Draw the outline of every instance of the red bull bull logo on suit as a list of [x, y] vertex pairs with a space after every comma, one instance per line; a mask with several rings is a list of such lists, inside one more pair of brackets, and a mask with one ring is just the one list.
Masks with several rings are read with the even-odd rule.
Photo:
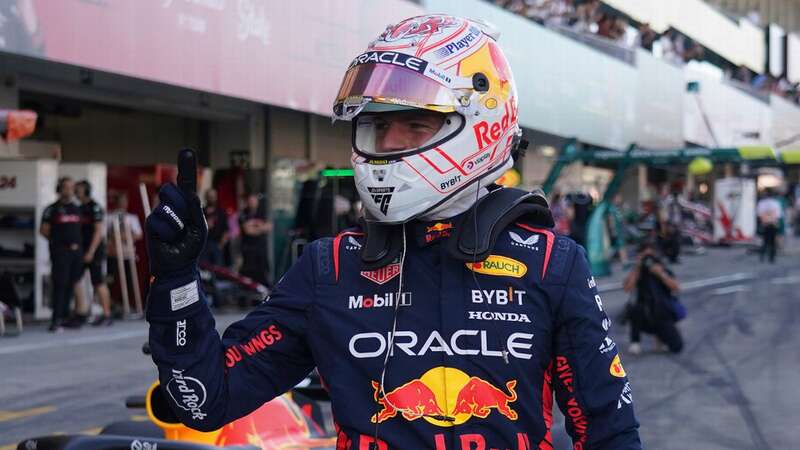
[[411, 380], [391, 390], [386, 386], [382, 393], [379, 381], [372, 381], [375, 400], [382, 409], [371, 417], [372, 423], [379, 423], [395, 418], [398, 414], [405, 419], [410, 421], [422, 419], [436, 426], [450, 427], [464, 423], [474, 417], [485, 418], [492, 414], [500, 414], [510, 420], [517, 420], [518, 414], [511, 406], [517, 399], [516, 388], [517, 380], [506, 381], [501, 388], [479, 377], [471, 376], [456, 368], [440, 366], [429, 370], [417, 379]]

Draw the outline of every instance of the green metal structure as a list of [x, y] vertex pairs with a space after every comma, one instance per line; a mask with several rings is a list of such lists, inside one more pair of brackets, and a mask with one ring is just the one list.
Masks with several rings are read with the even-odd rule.
[[786, 164], [800, 164], [800, 148], [778, 152], [770, 146], [753, 146], [722, 148], [714, 148], [690, 147], [677, 149], [659, 150], [642, 149], [632, 145], [625, 151], [617, 151], [579, 145], [573, 138], [565, 144], [561, 153], [553, 165], [542, 187], [546, 194], [550, 193], [564, 168], [575, 162], [579, 162], [613, 167], [614, 174], [606, 189], [601, 200], [590, 215], [587, 227], [587, 252], [593, 273], [599, 276], [609, 275], [611, 271], [608, 244], [620, 249], [625, 243], [618, 232], [616, 242], [610, 243], [606, 240], [606, 222], [609, 216], [614, 220], [618, 230], [623, 226], [611, 202], [621, 186], [627, 169], [634, 165], [662, 166], [687, 164], [696, 158], [706, 158], [714, 162], [746, 164], [757, 166], [774, 166]]

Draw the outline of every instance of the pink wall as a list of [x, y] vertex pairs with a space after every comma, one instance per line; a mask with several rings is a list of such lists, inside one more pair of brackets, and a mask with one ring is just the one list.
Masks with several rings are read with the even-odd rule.
[[3, 26], [0, 33], [7, 36], [0, 45], [0, 49], [16, 53], [35, 54], [46, 59], [272, 104], [294, 109], [328, 115], [341, 78], [351, 59], [358, 54], [390, 23], [422, 13], [421, 7], [403, 0], [365, 0], [303, 0], [281, 1], [239, 0], [16, 0], [16, 26]]

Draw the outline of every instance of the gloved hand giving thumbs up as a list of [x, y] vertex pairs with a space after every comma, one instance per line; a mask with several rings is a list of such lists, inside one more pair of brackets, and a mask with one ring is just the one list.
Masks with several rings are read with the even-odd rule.
[[170, 183], [163, 186], [159, 192], [159, 206], [146, 218], [146, 240], [150, 264], [150, 273], [157, 278], [162, 277], [187, 275], [194, 272], [198, 258], [205, 244], [208, 231], [203, 210], [196, 192], [197, 180], [197, 163], [195, 151], [183, 148], [178, 154], [178, 166], [177, 185]]

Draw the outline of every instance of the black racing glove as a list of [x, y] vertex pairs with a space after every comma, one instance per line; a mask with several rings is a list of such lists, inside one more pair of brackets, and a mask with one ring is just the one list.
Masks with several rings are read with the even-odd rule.
[[149, 257], [150, 271], [157, 281], [161, 278], [173, 278], [193, 274], [196, 270], [197, 260], [204, 247], [208, 232], [203, 210], [196, 192], [196, 157], [193, 150], [185, 149], [179, 153], [178, 166], [178, 186], [171, 183], [164, 185], [159, 192], [160, 205], [146, 218], [146, 243]]

